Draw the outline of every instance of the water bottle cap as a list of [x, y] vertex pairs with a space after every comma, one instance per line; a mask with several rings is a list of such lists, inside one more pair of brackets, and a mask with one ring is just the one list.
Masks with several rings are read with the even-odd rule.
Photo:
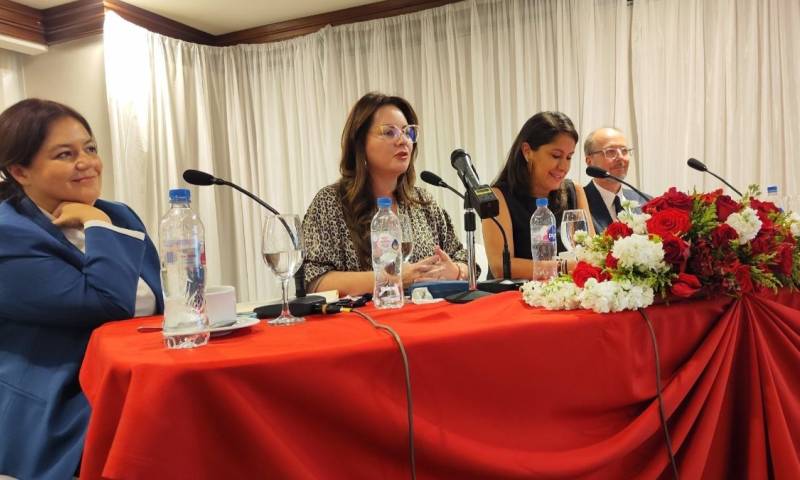
[[546, 198], [537, 198], [536, 200], [536, 204], [537, 208], [546, 207], [548, 206], [548, 199]]
[[387, 208], [391, 207], [392, 203], [392, 199], [389, 197], [379, 197], [377, 200], [377, 204], [378, 208]]
[[191, 199], [191, 194], [190, 190], [182, 188], [177, 189], [169, 189], [169, 198], [170, 202], [189, 202]]
[[767, 194], [777, 194], [779, 189], [778, 186], [779, 185], [768, 185], [767, 188]]

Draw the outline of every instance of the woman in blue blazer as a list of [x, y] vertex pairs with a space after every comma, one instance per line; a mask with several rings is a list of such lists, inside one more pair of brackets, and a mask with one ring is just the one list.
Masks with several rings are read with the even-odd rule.
[[49, 478], [58, 479], [71, 478], [79, 465], [90, 409], [78, 383], [78, 373], [92, 329], [108, 321], [158, 313], [163, 310], [157, 251], [136, 214], [126, 205], [100, 200], [102, 164], [90, 126], [81, 115], [65, 105], [38, 99], [27, 99], [12, 106], [0, 115], [0, 256], [0, 473], [26, 479]]

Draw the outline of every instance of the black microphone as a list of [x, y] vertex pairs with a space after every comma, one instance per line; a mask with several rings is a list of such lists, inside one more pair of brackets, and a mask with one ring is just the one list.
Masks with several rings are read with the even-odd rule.
[[[233, 188], [246, 195], [271, 212], [276, 215], [280, 215], [278, 211], [258, 197], [250, 192], [229, 181], [215, 177], [208, 173], [192, 169], [186, 169], [183, 174], [183, 178], [187, 183], [198, 186], [219, 185], [225, 185]], [[290, 302], [290, 309], [292, 304], [302, 305], [307, 303], [324, 302], [324, 297], [316, 295], [306, 296], [305, 287], [303, 279], [304, 271], [302, 265], [296, 273], [294, 278], [296, 290], [295, 292], [296, 298]], [[293, 242], [298, 249], [302, 248], [287, 223], [282, 218], [281, 220], [284, 226], [291, 237]], [[279, 316], [280, 312], [274, 316]]]
[[456, 170], [459, 177], [467, 190], [467, 199], [469, 203], [469, 207], [474, 208], [478, 213], [479, 217], [483, 219], [497, 216], [499, 212], [499, 205], [498, 200], [489, 186], [481, 184], [476, 171], [472, 163], [469, 155], [462, 149], [455, 149], [451, 155], [451, 164]]
[[227, 185], [239, 191], [249, 197], [274, 214], [279, 215], [278, 211], [258, 197], [250, 192], [229, 181], [215, 177], [208, 173], [197, 170], [188, 169], [183, 172], [183, 178], [187, 183], [198, 186], [219, 185]]
[[687, 165], [692, 168], [696, 170], [701, 172], [708, 173], [715, 177], [721, 181], [730, 188], [741, 197], [743, 194], [724, 179], [708, 169], [706, 165], [700, 161], [694, 158], [689, 158], [687, 161]]
[[647, 203], [650, 199], [650, 198], [635, 187], [629, 183], [622, 179], [609, 173], [609, 172], [601, 168], [594, 166], [588, 166], [586, 169], [587, 176], [588, 175], [595, 178], [608, 178], [612, 179], [629, 187], [635, 192]]
[[[503, 240], [503, 251], [502, 255], [503, 269], [503, 280], [511, 280], [510, 254], [506, 234], [503, 226], [499, 223], [495, 217], [490, 217], [501, 232]], [[429, 171], [422, 171], [419, 177], [425, 182], [432, 185], [448, 189], [463, 199], [463, 195], [444, 181], [441, 177]]]

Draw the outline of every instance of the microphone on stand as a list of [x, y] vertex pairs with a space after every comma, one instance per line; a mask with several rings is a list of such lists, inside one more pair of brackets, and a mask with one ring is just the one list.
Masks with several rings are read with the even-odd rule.
[[469, 155], [462, 149], [455, 149], [451, 155], [451, 164], [456, 170], [459, 177], [467, 190], [466, 195], [468, 203], [465, 207], [475, 209], [481, 219], [497, 217], [499, 210], [499, 203], [494, 193], [488, 185], [481, 184], [476, 171], [472, 163]]
[[[202, 171], [191, 169], [186, 169], [183, 174], [183, 178], [187, 183], [198, 186], [221, 185], [229, 186], [251, 198], [252, 199], [275, 215], [279, 215], [279, 212], [274, 208], [252, 193], [227, 180], [215, 177], [208, 173]], [[303, 277], [303, 267], [301, 266], [296, 273], [294, 278], [296, 290], [295, 292], [296, 298], [290, 302], [290, 311], [293, 304], [305, 304], [324, 303], [324, 297], [317, 295], [306, 296], [305, 287]], [[297, 239], [295, 238], [287, 224], [283, 222], [298, 249], [301, 248]]]
[[197, 170], [188, 169], [183, 172], [183, 177], [186, 182], [190, 184], [199, 186], [218, 185], [226, 185], [235, 189], [249, 197], [274, 214], [279, 215], [278, 211], [255, 195], [233, 183], [216, 177], [208, 173]]
[[629, 187], [642, 198], [645, 202], [649, 202], [650, 198], [635, 187], [621, 178], [611, 174], [607, 171], [599, 167], [593, 166], [588, 166], [586, 169], [586, 174], [594, 178], [608, 178], [612, 179]]
[[694, 158], [689, 158], [687, 161], [687, 165], [693, 169], [702, 172], [710, 174], [718, 179], [730, 188], [741, 197], [743, 194], [724, 179], [718, 175], [709, 170], [706, 165], [702, 162]]
[[[488, 218], [495, 223], [503, 236], [503, 281], [481, 282], [477, 289], [489, 292], [499, 292], [509, 290], [513, 290], [519, 288], [520, 282], [511, 281], [511, 254], [508, 250], [508, 240], [505, 229], [500, 224], [494, 216]], [[463, 199], [465, 197], [459, 191], [447, 184], [440, 176], [425, 170], [418, 176], [426, 183], [438, 187], [446, 188]], [[489, 288], [490, 283], [496, 285], [500, 284], [501, 288], [493, 290]]]

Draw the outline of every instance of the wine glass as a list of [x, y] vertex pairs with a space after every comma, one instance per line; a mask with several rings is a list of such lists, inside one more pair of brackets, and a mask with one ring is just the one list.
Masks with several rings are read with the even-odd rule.
[[281, 281], [282, 287], [282, 300], [283, 304], [280, 316], [266, 322], [270, 325], [284, 326], [304, 322], [303, 318], [295, 317], [290, 313], [288, 305], [288, 282], [298, 270], [303, 260], [301, 222], [299, 215], [288, 214], [268, 216], [263, 229], [262, 242], [262, 255], [266, 264]]
[[575, 247], [575, 234], [579, 231], [588, 232], [588, 226], [585, 211], [581, 209], [574, 209], [572, 210], [565, 210], [562, 215], [560, 234], [562, 243], [567, 250], [568, 251], [572, 251]]
[[414, 238], [411, 218], [406, 214], [400, 214], [399, 216], [402, 233], [402, 237], [401, 250], [403, 258], [403, 262], [409, 262], [413, 252], [414, 242]]

